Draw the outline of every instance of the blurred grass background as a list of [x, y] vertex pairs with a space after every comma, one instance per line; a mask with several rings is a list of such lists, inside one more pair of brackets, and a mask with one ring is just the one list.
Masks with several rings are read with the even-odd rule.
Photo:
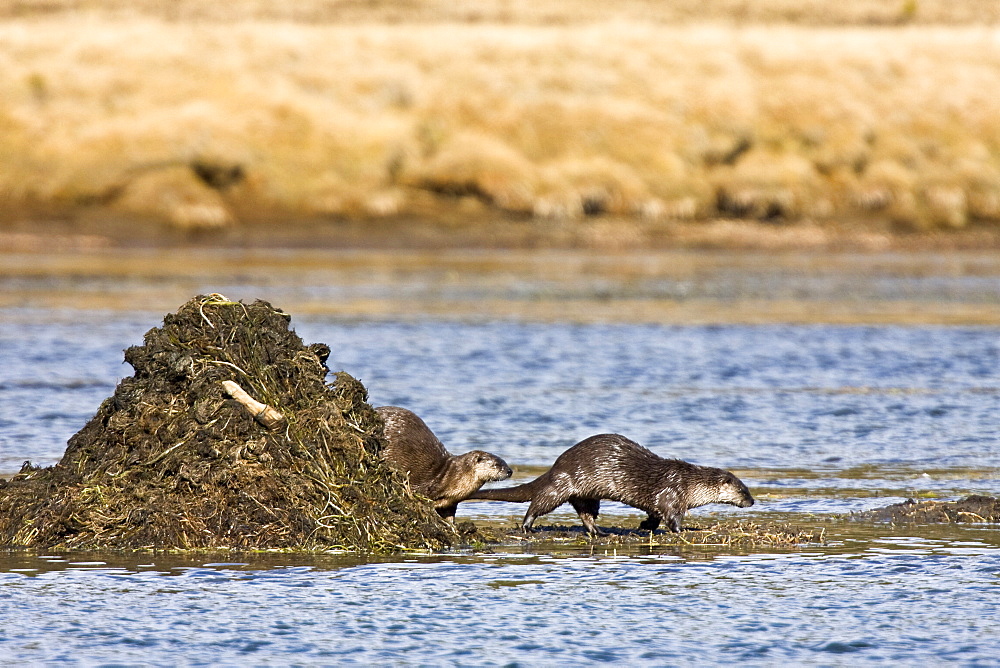
[[129, 221], [129, 225], [191, 230], [281, 226], [296, 221], [458, 220], [487, 224], [492, 220], [573, 221], [597, 217], [663, 226], [722, 219], [858, 226], [875, 231], [924, 231], [1000, 225], [1000, 4], [994, 0], [671, 0], [595, 0], [367, 1], [303, 0], [293, 3], [247, 0], [216, 3], [192, 0], [12, 0], [0, 9], [0, 224], [43, 229], [49, 219], [82, 215]]

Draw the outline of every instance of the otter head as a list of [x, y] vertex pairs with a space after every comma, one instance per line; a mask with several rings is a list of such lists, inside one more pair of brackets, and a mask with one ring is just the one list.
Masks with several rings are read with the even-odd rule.
[[729, 504], [739, 507], [748, 507], [754, 505], [755, 502], [746, 485], [736, 476], [730, 472], [726, 471], [718, 482], [718, 495], [717, 502]]
[[482, 482], [489, 482], [505, 480], [512, 475], [512, 471], [505, 461], [497, 456], [487, 452], [479, 450], [475, 450], [461, 455], [462, 459], [466, 460], [471, 466], [474, 472], [476, 479]]

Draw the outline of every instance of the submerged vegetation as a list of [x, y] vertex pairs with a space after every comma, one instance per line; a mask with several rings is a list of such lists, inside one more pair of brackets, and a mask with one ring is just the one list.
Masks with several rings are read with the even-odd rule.
[[571, 220], [600, 215], [656, 222], [724, 218], [776, 221], [851, 221], [916, 230], [1000, 223], [1000, 104], [994, 92], [1000, 57], [995, 2], [928, 0], [901, 2], [675, 2], [575, 3], [332, 3], [315, 0], [284, 8], [254, 0], [226, 4], [58, 0], [0, 13], [0, 200], [8, 218], [55, 211], [144, 220], [183, 229], [213, 229], [284, 220], [450, 219], [475, 221], [498, 217]]
[[[247, 305], [214, 295], [191, 300], [145, 335], [144, 345], [126, 349], [125, 357], [136, 373], [122, 381], [83, 429], [70, 439], [63, 458], [52, 468], [25, 467], [9, 481], [0, 482], [0, 546], [87, 549], [277, 549], [391, 552], [409, 549], [439, 549], [458, 540], [458, 534], [381, 459], [381, 423], [360, 382], [341, 372], [331, 386], [325, 382], [327, 348], [320, 344], [307, 347], [289, 327], [289, 317], [262, 300]], [[288, 422], [268, 431], [223, 392], [225, 380], [235, 380], [284, 413]]]

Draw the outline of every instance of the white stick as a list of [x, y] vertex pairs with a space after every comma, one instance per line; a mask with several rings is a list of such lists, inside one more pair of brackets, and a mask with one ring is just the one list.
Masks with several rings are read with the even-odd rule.
[[284, 416], [277, 410], [252, 398], [240, 385], [232, 381], [221, 381], [227, 394], [243, 406], [260, 424], [269, 429], [277, 427], [285, 422]]

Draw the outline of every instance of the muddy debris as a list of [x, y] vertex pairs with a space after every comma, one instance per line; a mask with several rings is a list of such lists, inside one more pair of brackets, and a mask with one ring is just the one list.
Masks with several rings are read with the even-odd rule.
[[677, 533], [661, 530], [654, 531], [604, 526], [599, 527], [606, 533], [602, 536], [590, 536], [582, 525], [568, 526], [552, 525], [536, 526], [531, 534], [526, 534], [519, 529], [503, 530], [480, 526], [479, 535], [487, 542], [510, 544], [541, 542], [574, 543], [596, 545], [607, 545], [669, 547], [695, 546], [731, 549], [756, 548], [783, 548], [823, 543], [825, 539], [825, 528], [801, 528], [778, 522], [759, 523], [747, 520], [714, 522], [706, 526], [685, 526], [683, 532]]
[[854, 513], [851, 517], [885, 522], [923, 524], [938, 523], [1000, 523], [1000, 499], [981, 495], [971, 495], [963, 499], [955, 501], [926, 501], [918, 502], [912, 499], [885, 507], [859, 513]]
[[[0, 546], [68, 549], [343, 550], [380, 553], [417, 549], [440, 550], [460, 542], [479, 540], [474, 529], [465, 528], [462, 536], [439, 517], [429, 501], [413, 494], [403, 478], [380, 458], [382, 421], [367, 402], [367, 390], [360, 382], [342, 371], [328, 384], [326, 360], [331, 351], [323, 344], [306, 345], [290, 327], [290, 317], [264, 300], [245, 305], [217, 294], [195, 297], [145, 335], [143, 345], [127, 348], [124, 359], [135, 369], [102, 404], [94, 417], [70, 440], [61, 461], [49, 468], [26, 465], [8, 481], [0, 481]], [[232, 381], [285, 417], [268, 428], [227, 395], [222, 381]]]

